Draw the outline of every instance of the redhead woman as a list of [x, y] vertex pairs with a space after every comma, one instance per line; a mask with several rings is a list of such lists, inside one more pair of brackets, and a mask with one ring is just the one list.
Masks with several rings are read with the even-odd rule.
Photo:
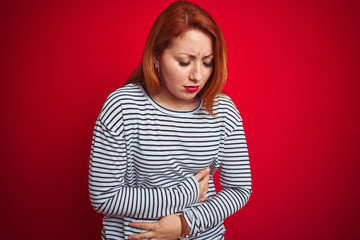
[[[96, 122], [93, 138], [90, 161], [89, 180], [90, 199], [95, 210], [104, 215], [103, 222], [102, 239], [224, 239], [224, 219], [241, 209], [248, 201], [251, 194], [251, 175], [247, 147], [241, 117], [231, 99], [222, 92], [227, 75], [225, 42], [219, 27], [208, 13], [190, 2], [180, 1], [172, 4], [159, 15], [148, 36], [141, 64], [123, 87], [115, 91], [108, 97]], [[218, 169], [222, 190], [218, 194], [215, 190], [213, 175]]]

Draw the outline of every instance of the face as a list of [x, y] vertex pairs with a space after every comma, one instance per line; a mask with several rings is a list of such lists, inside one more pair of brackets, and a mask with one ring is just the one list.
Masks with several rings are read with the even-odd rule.
[[153, 98], [162, 105], [163, 105], [177, 109], [186, 108], [198, 103], [197, 95], [205, 85], [209, 78], [213, 70], [213, 49], [212, 42], [209, 36], [198, 30], [189, 30], [174, 40], [170, 47], [165, 49], [160, 59], [155, 60], [155, 64], [160, 70], [160, 78], [162, 85], [160, 92]]

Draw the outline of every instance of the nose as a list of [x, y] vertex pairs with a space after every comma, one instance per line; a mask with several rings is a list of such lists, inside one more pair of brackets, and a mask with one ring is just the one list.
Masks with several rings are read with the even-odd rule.
[[197, 82], [202, 80], [202, 78], [201, 65], [199, 64], [195, 64], [192, 69], [190, 76], [190, 80]]

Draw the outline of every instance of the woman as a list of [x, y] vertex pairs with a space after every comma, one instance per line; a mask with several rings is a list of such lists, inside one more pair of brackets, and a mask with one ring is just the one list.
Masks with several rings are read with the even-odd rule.
[[[95, 210], [104, 215], [102, 239], [173, 239], [182, 238], [197, 239], [224, 239], [224, 229], [223, 220], [243, 207], [247, 202], [251, 193], [251, 179], [247, 148], [241, 118], [234, 104], [222, 91], [227, 76], [225, 43], [221, 31], [210, 15], [199, 7], [189, 2], [180, 1], [172, 4], [159, 15], [148, 36], [141, 65], [128, 80], [126, 85], [112, 93], [106, 101], [95, 125], [90, 162], [89, 185], [91, 201]], [[220, 192], [216, 193], [212, 174], [219, 169], [220, 181], [223, 188]]]

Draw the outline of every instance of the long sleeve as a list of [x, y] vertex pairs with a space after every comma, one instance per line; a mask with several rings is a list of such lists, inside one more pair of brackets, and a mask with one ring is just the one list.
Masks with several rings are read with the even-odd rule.
[[247, 147], [245, 137], [241, 120], [240, 120], [226, 138], [224, 144], [224, 151], [222, 160], [219, 168], [220, 180], [221, 185], [223, 188], [218, 194], [207, 201], [195, 206], [184, 212], [184, 215], [191, 230], [191, 235], [196, 236], [203, 231], [214, 226], [242, 208], [248, 201], [251, 194], [251, 177], [249, 161]]
[[[189, 177], [175, 187], [171, 188], [143, 188], [135, 183], [133, 187], [127, 186], [125, 179], [127, 172], [127, 155], [125, 142], [122, 133], [121, 121], [111, 120], [111, 113], [106, 114], [106, 110], [99, 118], [96, 123], [94, 132], [90, 159], [89, 176], [89, 187], [90, 199], [94, 209], [100, 213], [111, 215], [116, 215], [147, 219], [154, 219], [171, 214], [197, 202], [199, 195], [198, 184], [195, 177]], [[109, 124], [113, 130], [109, 129], [102, 120]]]

